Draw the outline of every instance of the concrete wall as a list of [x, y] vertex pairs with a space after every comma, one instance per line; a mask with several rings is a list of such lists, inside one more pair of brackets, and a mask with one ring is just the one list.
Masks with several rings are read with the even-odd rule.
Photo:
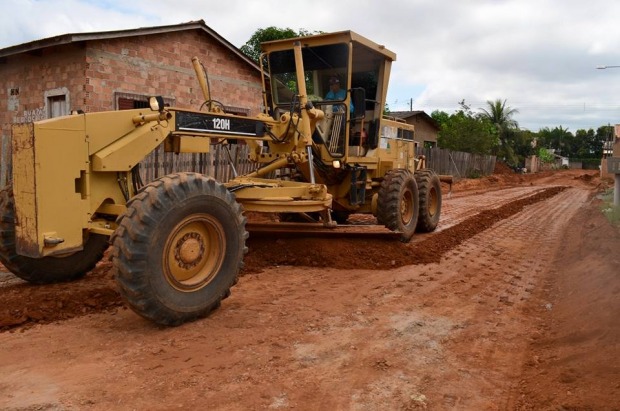
[[583, 162], [579, 161], [571, 161], [569, 164], [569, 168], [572, 169], [583, 169]]
[[525, 161], [525, 168], [531, 173], [537, 173], [541, 168], [541, 164], [540, 160], [537, 156], [533, 155], [531, 156], [526, 158]]

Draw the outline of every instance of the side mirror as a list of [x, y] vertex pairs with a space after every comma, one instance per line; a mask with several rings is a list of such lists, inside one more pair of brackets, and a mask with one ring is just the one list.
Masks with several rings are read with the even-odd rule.
[[351, 101], [354, 107], [353, 118], [356, 119], [360, 119], [365, 117], [366, 106], [366, 102], [365, 91], [363, 88], [351, 88]]

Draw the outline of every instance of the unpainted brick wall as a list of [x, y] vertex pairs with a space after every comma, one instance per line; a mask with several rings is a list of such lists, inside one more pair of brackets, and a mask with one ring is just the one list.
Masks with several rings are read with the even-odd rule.
[[116, 93], [124, 93], [144, 96], [161, 95], [174, 101], [174, 106], [198, 109], [204, 100], [191, 63], [192, 56], [198, 56], [207, 70], [211, 92], [211, 98], [225, 105], [247, 109], [250, 115], [257, 115], [261, 109], [261, 97], [260, 74], [256, 67], [248, 63], [202, 30], [187, 30], [169, 33], [135, 36], [104, 40], [94, 40], [49, 47], [31, 52], [9, 56], [0, 62], [0, 121], [1, 125], [0, 148], [0, 186], [4, 185], [10, 174], [10, 144], [11, 124], [40, 120], [48, 117], [45, 94], [51, 90], [66, 89], [71, 109], [82, 109], [85, 113], [117, 109]]
[[84, 98], [85, 111], [97, 111], [114, 109], [114, 92], [147, 95], [160, 95], [173, 99], [176, 106], [188, 108], [198, 108], [204, 100], [191, 63], [192, 56], [198, 56], [207, 70], [211, 89], [211, 98], [219, 101], [225, 105], [247, 108], [252, 116], [260, 112], [261, 102], [260, 77], [258, 70], [244, 61], [222, 45], [212, 40], [203, 32], [197, 30], [177, 32], [158, 36], [142, 36], [94, 42], [86, 50], [86, 76], [89, 83], [85, 88], [86, 94]]

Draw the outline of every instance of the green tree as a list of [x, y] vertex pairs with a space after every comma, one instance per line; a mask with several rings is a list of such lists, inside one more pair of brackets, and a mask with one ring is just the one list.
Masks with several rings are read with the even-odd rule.
[[579, 149], [579, 145], [572, 133], [560, 126], [552, 129], [544, 128], [539, 131], [540, 144], [539, 145], [548, 149], [554, 149], [556, 153], [563, 156], [574, 157]]
[[321, 33], [318, 30], [313, 32], [303, 29], [296, 31], [290, 28], [279, 28], [271, 25], [270, 27], [257, 29], [247, 42], [239, 48], [242, 52], [257, 62], [258, 63], [261, 52], [260, 44], [267, 41], [278, 40], [304, 36]]
[[498, 99], [494, 101], [487, 101], [488, 109], [481, 108], [482, 113], [481, 116], [490, 122], [494, 127], [499, 139], [498, 156], [505, 159], [508, 164], [515, 165], [519, 162], [515, 151], [514, 130], [518, 130], [518, 123], [511, 117], [519, 112], [518, 110], [506, 106], [506, 100], [502, 101]]
[[492, 126], [487, 120], [472, 112], [470, 107], [463, 100], [459, 103], [461, 108], [451, 115], [440, 111], [434, 111], [430, 116], [440, 124], [440, 130], [438, 136], [438, 145], [443, 148], [477, 154], [489, 154], [497, 143], [497, 139], [492, 132]]
[[530, 156], [536, 154], [536, 143], [538, 135], [535, 133], [528, 130], [512, 130], [509, 132], [513, 135], [509, 138], [513, 143], [513, 149], [516, 156], [518, 160], [518, 165], [525, 165], [525, 158]]
[[596, 132], [595, 139], [590, 146], [592, 154], [592, 158], [601, 158], [603, 153], [603, 147], [606, 141], [613, 141], [614, 131], [614, 127], [609, 125], [599, 127]]
[[[575, 137], [575, 150], [573, 156], [580, 159], [591, 158], [597, 154], [597, 142], [596, 135], [593, 129], [585, 130], [581, 129], [577, 131]], [[598, 154], [597, 157], [601, 157]], [[602, 155], [602, 149], [601, 152]]]
[[436, 110], [431, 113], [431, 116], [439, 125], [441, 127], [448, 122], [450, 115], [447, 113], [443, 111]]

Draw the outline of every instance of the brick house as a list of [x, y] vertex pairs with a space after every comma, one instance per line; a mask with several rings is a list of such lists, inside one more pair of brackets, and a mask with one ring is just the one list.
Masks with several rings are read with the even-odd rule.
[[246, 56], [237, 48], [207, 26], [203, 20], [181, 24], [125, 30], [62, 35], [0, 49], [0, 112], [2, 147], [0, 162], [0, 185], [5, 184], [12, 124], [39, 120], [67, 114], [78, 109], [88, 112], [144, 107], [150, 95], [161, 95], [167, 103], [180, 107], [198, 109], [204, 100], [191, 63], [191, 56], [198, 56], [207, 70], [212, 98], [224, 104], [228, 112], [253, 116], [260, 112], [262, 103], [260, 69], [256, 63]]
[[404, 120], [406, 123], [414, 125], [415, 131], [414, 139], [419, 142], [420, 142], [422, 147], [437, 147], [437, 136], [441, 126], [431, 117], [423, 111], [397, 111], [395, 112], [390, 112], [389, 116]]

